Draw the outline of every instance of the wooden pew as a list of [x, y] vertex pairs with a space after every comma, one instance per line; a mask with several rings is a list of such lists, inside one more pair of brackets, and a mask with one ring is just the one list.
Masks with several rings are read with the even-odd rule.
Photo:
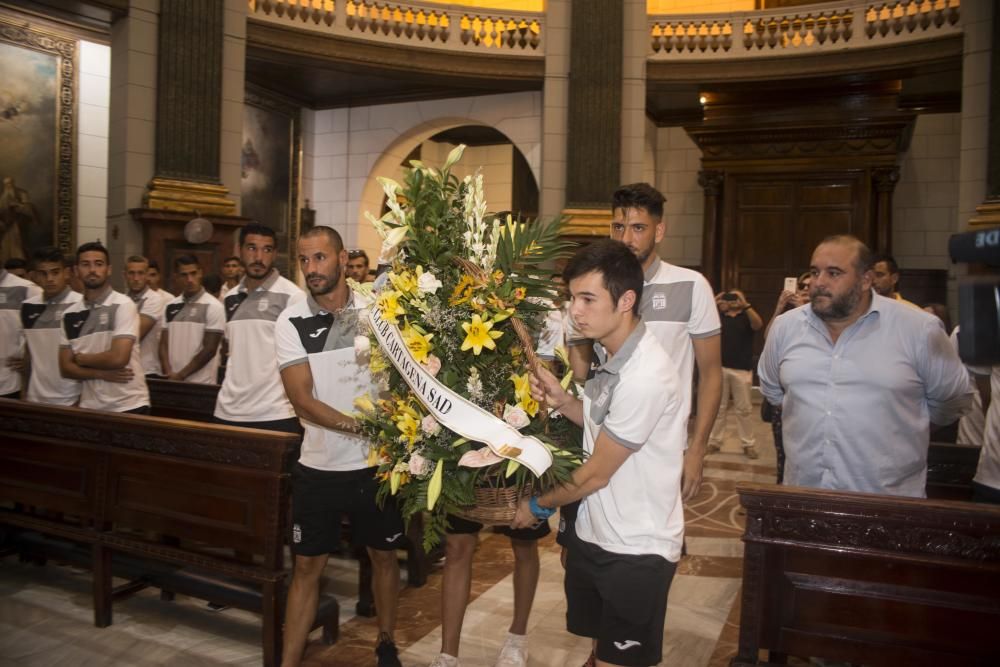
[[[740, 484], [736, 488], [746, 512], [745, 548], [739, 646], [731, 667], [784, 663], [786, 656], [817, 657], [875, 667], [905, 665], [909, 667], [950, 665], [983, 666], [1000, 664], [1000, 641], [996, 640], [1000, 619], [1000, 507], [955, 502], [836, 492], [759, 484]], [[769, 663], [759, 661], [759, 649], [770, 650]]]
[[[219, 386], [215, 385], [203, 385], [152, 378], [147, 378], [153, 415], [211, 422]], [[425, 585], [430, 568], [430, 561], [422, 546], [423, 526], [421, 517], [417, 516], [410, 523], [407, 533], [406, 549], [407, 555], [407, 584], [415, 588]], [[354, 556], [359, 562], [360, 567], [356, 613], [361, 616], [371, 617], [376, 613], [371, 586], [371, 562], [365, 549], [355, 550]], [[349, 523], [345, 520], [344, 526], [349, 531]]]
[[928, 454], [928, 470], [926, 484], [926, 491], [928, 498], [947, 500], [956, 500], [967, 501], [972, 499], [972, 481], [977, 469], [981, 447], [943, 442], [931, 442]]
[[[0, 523], [68, 541], [66, 556], [71, 557], [73, 544], [88, 552], [94, 578], [93, 598], [95, 625], [103, 628], [112, 622], [112, 573], [126, 576], [166, 589], [262, 613], [263, 664], [276, 666], [280, 659], [282, 618], [285, 580], [284, 547], [287, 530], [289, 480], [286, 471], [298, 440], [289, 434], [159, 418], [51, 407], [0, 398], [0, 504]], [[335, 599], [325, 598], [320, 615], [328, 640], [336, 637], [338, 616]], [[233, 550], [255, 555], [251, 563], [233, 558]], [[152, 536], [173, 537], [170, 545]]]

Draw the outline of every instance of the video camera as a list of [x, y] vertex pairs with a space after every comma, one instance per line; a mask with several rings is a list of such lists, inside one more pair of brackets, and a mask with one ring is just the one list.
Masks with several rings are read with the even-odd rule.
[[[959, 285], [959, 354], [963, 361], [969, 364], [986, 366], [1000, 364], [1000, 275], [986, 275], [963, 278]], [[949, 253], [953, 263], [975, 263], [1000, 268], [1000, 227], [951, 235], [949, 242]]]

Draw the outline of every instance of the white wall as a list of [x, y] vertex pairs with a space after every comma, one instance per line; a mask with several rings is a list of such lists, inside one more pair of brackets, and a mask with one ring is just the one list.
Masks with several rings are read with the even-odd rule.
[[950, 264], [947, 249], [948, 238], [953, 233], [958, 212], [959, 166], [961, 113], [931, 114], [918, 116], [910, 147], [900, 162], [900, 177], [893, 196], [893, 253], [900, 267], [910, 269], [948, 269]]
[[[541, 92], [519, 93], [315, 111], [303, 110], [303, 193], [315, 210], [317, 224], [333, 226], [341, 232], [348, 246], [364, 248], [372, 255], [378, 256], [379, 240], [364, 218], [364, 210], [379, 214], [382, 193], [374, 178], [379, 175], [396, 176], [398, 166], [413, 148], [440, 131], [461, 125], [478, 124], [493, 127], [506, 135], [523, 154], [538, 182], [540, 170], [541, 138]], [[487, 195], [492, 188], [490, 177], [486, 176]]]
[[701, 167], [701, 151], [681, 127], [668, 127], [656, 129], [656, 187], [667, 199], [664, 209], [664, 218], [666, 222], [666, 235], [657, 249], [662, 259], [671, 263], [686, 266], [700, 266], [703, 222], [704, 197], [702, 188], [698, 184], [698, 173]]
[[107, 245], [108, 173], [108, 153], [111, 51], [109, 46], [83, 41], [79, 42], [79, 68], [76, 151], [76, 244], [99, 239]]

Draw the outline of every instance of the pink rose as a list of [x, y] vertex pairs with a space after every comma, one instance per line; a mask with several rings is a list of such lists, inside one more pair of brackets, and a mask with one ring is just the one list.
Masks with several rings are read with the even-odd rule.
[[440, 425], [432, 415], [425, 415], [421, 421], [421, 428], [424, 433], [429, 436], [437, 435], [441, 429]]
[[431, 353], [422, 364], [431, 375], [436, 377], [441, 368], [442, 363], [440, 359]]
[[524, 409], [519, 406], [513, 406], [507, 403], [504, 408], [503, 420], [516, 429], [524, 428], [530, 424], [530, 419]]
[[429, 461], [418, 453], [412, 453], [409, 460], [409, 471], [412, 476], [419, 476], [425, 474], [429, 466]]

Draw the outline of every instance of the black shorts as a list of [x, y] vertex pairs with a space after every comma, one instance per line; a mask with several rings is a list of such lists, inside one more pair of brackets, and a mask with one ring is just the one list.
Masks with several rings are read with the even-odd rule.
[[556, 541], [559, 545], [567, 548], [572, 544], [575, 537], [575, 524], [581, 500], [566, 505], [559, 508], [559, 521]]
[[[538, 540], [548, 535], [551, 531], [547, 521], [543, 521], [537, 526], [531, 528], [513, 529], [508, 526], [497, 526], [493, 529], [498, 533], [506, 535], [513, 539], [526, 540]], [[483, 528], [484, 524], [465, 519], [449, 513], [447, 517], [448, 524], [446, 534], [476, 534]]]
[[662, 643], [668, 592], [677, 565], [658, 555], [625, 555], [609, 552], [595, 545], [576, 538], [569, 550], [566, 564], [565, 587], [567, 602], [567, 630], [572, 633], [597, 640], [596, 655], [601, 661], [632, 667], [645, 667], [658, 664], [662, 659]]
[[310, 556], [324, 555], [338, 550], [340, 544], [342, 515], [347, 513], [351, 524], [352, 546], [365, 546], [379, 550], [393, 550], [402, 546], [404, 537], [404, 522], [393, 498], [387, 498], [384, 508], [379, 508], [376, 502], [377, 485], [374, 467], [351, 471], [328, 471], [313, 469], [296, 462], [292, 472], [292, 531], [291, 550], [295, 555]]

